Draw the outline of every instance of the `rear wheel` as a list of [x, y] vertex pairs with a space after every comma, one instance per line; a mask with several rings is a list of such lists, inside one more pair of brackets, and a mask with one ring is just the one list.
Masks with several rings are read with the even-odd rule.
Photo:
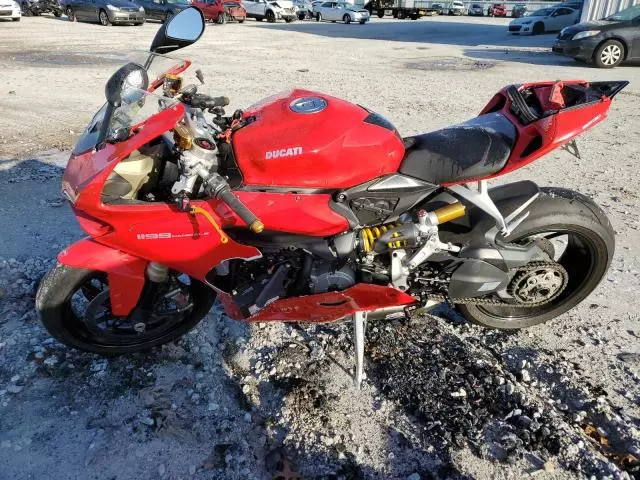
[[405, 18], [405, 12], [403, 11], [398, 11], [397, 18], [401, 20]]
[[[507, 329], [517, 329], [536, 325], [552, 319], [568, 311], [582, 301], [595, 289], [607, 272], [613, 256], [615, 245], [613, 228], [602, 210], [588, 198], [575, 192], [562, 189], [545, 189], [530, 207], [530, 214], [516, 230], [506, 240], [513, 243], [542, 242], [543, 248], [553, 260], [547, 267], [538, 269], [536, 264], [515, 274], [507, 290], [522, 303], [529, 303], [536, 306], [469, 305], [456, 305], [457, 309], [470, 321], [490, 328]], [[553, 262], [560, 265], [553, 268]], [[566, 274], [566, 279], [558, 278]]]
[[532, 29], [532, 34], [535, 35], [543, 34], [545, 32], [545, 28], [543, 23], [539, 22], [535, 24], [534, 25]]
[[385, 14], [384, 10], [378, 10], [377, 13], [378, 18], [383, 18]]
[[222, 25], [227, 23], [228, 19], [227, 18], [226, 12], [225, 14], [224, 12], [220, 14], [219, 15], [217, 19], [217, 23]]
[[76, 17], [74, 12], [73, 9], [69, 7], [66, 11], [66, 15], [68, 19], [70, 22], [74, 22], [76, 21]]
[[624, 47], [618, 40], [608, 40], [598, 47], [594, 55], [594, 62], [597, 67], [602, 68], [612, 68], [620, 64], [624, 58]]
[[99, 15], [99, 21], [102, 26], [110, 26], [111, 22], [105, 10], [100, 10]]
[[193, 328], [210, 310], [214, 297], [213, 292], [203, 284], [183, 275], [173, 277], [164, 287], [153, 303], [153, 309], [145, 316], [116, 317], [111, 313], [108, 280], [103, 272], [74, 268], [59, 264], [42, 279], [36, 298], [36, 307], [40, 313], [43, 324], [50, 334], [65, 345], [89, 352], [105, 355], [117, 355], [141, 351], [172, 341]]
[[322, 17], [321, 13], [317, 13], [316, 17], [316, 21], [318, 22], [322, 21]]
[[351, 17], [347, 14], [345, 14], [343, 18], [344, 23], [346, 24], [350, 24], [351, 22]]
[[266, 18], [269, 23], [275, 23], [276, 21], [276, 17], [273, 11], [268, 11], [266, 14]]

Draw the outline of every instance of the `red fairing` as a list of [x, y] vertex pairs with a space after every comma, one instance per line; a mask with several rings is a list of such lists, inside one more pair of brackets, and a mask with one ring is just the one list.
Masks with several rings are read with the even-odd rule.
[[405, 293], [390, 287], [371, 284], [358, 284], [341, 292], [330, 292], [301, 297], [288, 298], [275, 301], [246, 320], [254, 322], [267, 321], [328, 323], [339, 320], [360, 311], [370, 311], [394, 306], [411, 305], [417, 302], [415, 298]]
[[[397, 171], [404, 155], [404, 145], [396, 132], [364, 121], [371, 114], [360, 106], [320, 93], [303, 90], [293, 90], [270, 98], [249, 108], [244, 115], [248, 117], [255, 117], [255, 121], [239, 130], [233, 135], [233, 145], [237, 161], [247, 185], [310, 188], [347, 188], [366, 182], [374, 178]], [[326, 108], [315, 113], [297, 113], [290, 107], [295, 101], [310, 97], [326, 101]]]
[[[607, 116], [611, 103], [611, 98], [602, 96], [599, 100], [566, 108], [561, 108], [558, 112], [524, 126], [510, 111], [511, 103], [506, 88], [497, 93], [481, 112], [481, 114], [498, 111], [512, 122], [517, 130], [517, 139], [509, 158], [504, 168], [498, 172], [486, 178], [492, 178], [503, 175], [527, 165], [570, 141], [604, 120]], [[522, 84], [519, 88], [533, 91], [543, 107], [550, 110], [556, 110], [563, 105], [563, 99], [559, 93], [562, 87], [568, 85], [588, 85], [588, 82], [580, 80], [558, 82], [541, 82]]]

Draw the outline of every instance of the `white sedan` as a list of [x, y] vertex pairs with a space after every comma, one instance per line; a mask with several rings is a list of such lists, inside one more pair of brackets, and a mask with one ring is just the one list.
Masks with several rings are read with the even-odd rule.
[[580, 11], [568, 7], [560, 6], [539, 9], [523, 17], [515, 19], [510, 22], [508, 29], [510, 33], [530, 34], [535, 35], [547, 32], [559, 31], [566, 27], [579, 22], [580, 16]]
[[334, 22], [338, 21], [342, 21], [347, 24], [353, 22], [357, 22], [363, 24], [369, 21], [370, 17], [368, 10], [361, 8], [349, 3], [343, 2], [327, 1], [313, 7], [316, 14], [316, 21], [330, 21]]
[[20, 6], [16, 1], [12, 0], [0, 0], [0, 19], [10, 19], [14, 21], [20, 21], [21, 17], [21, 10]]

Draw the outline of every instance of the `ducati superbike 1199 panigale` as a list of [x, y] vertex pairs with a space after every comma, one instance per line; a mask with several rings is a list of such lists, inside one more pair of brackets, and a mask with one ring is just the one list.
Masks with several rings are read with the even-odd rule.
[[194, 84], [186, 81], [191, 62], [163, 55], [198, 40], [205, 28], [200, 10], [190, 8], [181, 12], [160, 27], [147, 58], [121, 67], [106, 84], [106, 101], [79, 139], [64, 174], [62, 189], [88, 237], [61, 251], [56, 267], [43, 278], [35, 301], [45, 326], [56, 339], [77, 349], [109, 355], [138, 351], [171, 341], [195, 326], [218, 298], [231, 318], [253, 322], [333, 322], [345, 319], [354, 320], [357, 383], [361, 375], [365, 319], [397, 317], [447, 301], [469, 320], [492, 328], [515, 329], [540, 324], [567, 311], [586, 298], [604, 277], [614, 253], [614, 232], [602, 210], [583, 194], [557, 188], [540, 188], [529, 180], [488, 189], [486, 181], [524, 166], [561, 146], [578, 154], [572, 139], [605, 119], [612, 99], [628, 82], [555, 81], [507, 86], [493, 97], [477, 117], [449, 128], [404, 139], [387, 119], [360, 106], [313, 91], [295, 90], [277, 94], [243, 111], [226, 114], [227, 98], [203, 94], [204, 74], [196, 69]]

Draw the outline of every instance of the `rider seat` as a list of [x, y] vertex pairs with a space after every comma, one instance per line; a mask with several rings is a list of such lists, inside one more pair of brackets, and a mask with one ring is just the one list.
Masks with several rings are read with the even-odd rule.
[[516, 127], [500, 113], [489, 113], [474, 118], [466, 122], [433, 132], [405, 138], [405, 156], [399, 170], [402, 174], [435, 184], [457, 182], [485, 177], [500, 171], [506, 164], [516, 139]]

